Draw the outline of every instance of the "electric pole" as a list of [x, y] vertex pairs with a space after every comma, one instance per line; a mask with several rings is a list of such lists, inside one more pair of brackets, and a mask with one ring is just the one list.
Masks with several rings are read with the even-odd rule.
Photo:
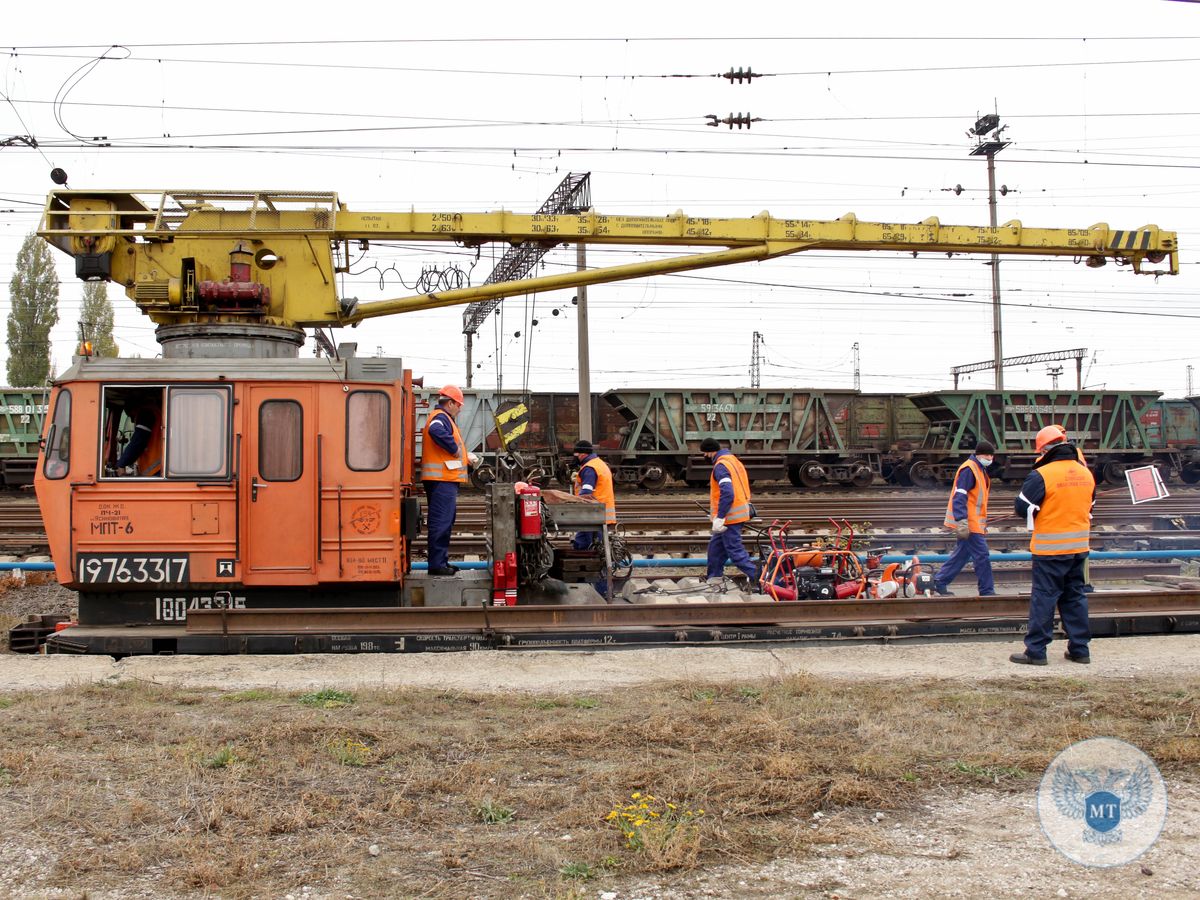
[[[990, 223], [994, 234], [998, 223], [995, 175], [995, 155], [1011, 143], [1002, 139], [1001, 134], [1008, 126], [1001, 126], [998, 114], [994, 113], [979, 117], [967, 135], [978, 137], [978, 143], [969, 153], [973, 156], [986, 156], [988, 169], [988, 181]], [[999, 270], [999, 256], [993, 253], [990, 263], [992, 270], [993, 331], [994, 347], [993, 359], [998, 362], [1003, 359]], [[995, 369], [995, 389], [1003, 390], [1002, 366], [998, 364]]]
[[[577, 289], [578, 380], [579, 404], [579, 439], [588, 441], [592, 440], [592, 425], [590, 387], [590, 367], [587, 310], [587, 285], [580, 285]], [[581, 242], [577, 246], [576, 258], [577, 270], [582, 271], [587, 269], [585, 244]]]
[[761, 383], [761, 361], [760, 346], [763, 341], [763, 333], [756, 331], [753, 334], [752, 355], [749, 373], [751, 382], [751, 388], [758, 389]]
[[1193, 375], [1194, 367], [1189, 364], [1186, 368], [1186, 396], [1191, 397], [1193, 394]]
[[860, 361], [860, 347], [859, 342], [855, 342], [852, 346], [853, 360], [853, 387], [856, 391], [861, 390]]

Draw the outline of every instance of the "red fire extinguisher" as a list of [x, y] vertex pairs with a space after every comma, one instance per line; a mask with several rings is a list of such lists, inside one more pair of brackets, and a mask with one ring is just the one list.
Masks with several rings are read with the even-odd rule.
[[542, 529], [540, 488], [535, 485], [525, 485], [517, 488], [519, 506], [518, 513], [518, 534], [520, 539], [529, 540], [539, 540], [543, 535]]

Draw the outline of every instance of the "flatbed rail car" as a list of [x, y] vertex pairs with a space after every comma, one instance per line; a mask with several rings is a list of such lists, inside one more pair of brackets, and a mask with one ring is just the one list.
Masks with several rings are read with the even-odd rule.
[[[948, 480], [964, 458], [984, 439], [996, 446], [997, 472], [1001, 478], [1021, 480], [1036, 460], [1034, 444], [1038, 430], [1049, 424], [1061, 425], [1086, 456], [1098, 479], [1114, 485], [1123, 484], [1125, 470], [1132, 467], [1156, 464], [1165, 474], [1191, 472], [1189, 461], [1193, 455], [1179, 429], [1188, 427], [1176, 404], [1165, 408], [1156, 391], [1011, 391], [993, 392], [950, 391], [911, 395], [911, 400], [930, 422], [928, 432], [920, 447], [912, 452], [906, 478], [918, 486], [931, 486]], [[1161, 427], [1167, 409], [1170, 413], [1171, 430]]]
[[[79, 622], [85, 626], [179, 624], [191, 608], [396, 606], [409, 566], [408, 547], [420, 514], [413, 494], [415, 406], [410, 373], [395, 359], [243, 359], [80, 360], [53, 388], [43, 459], [34, 481], [59, 582], [79, 592]], [[147, 409], [155, 410], [151, 437], [135, 463], [121, 460], [120, 436]]]
[[11, 488], [32, 485], [37, 464], [40, 437], [42, 432], [49, 391], [43, 388], [0, 387], [0, 483], [0, 487]]

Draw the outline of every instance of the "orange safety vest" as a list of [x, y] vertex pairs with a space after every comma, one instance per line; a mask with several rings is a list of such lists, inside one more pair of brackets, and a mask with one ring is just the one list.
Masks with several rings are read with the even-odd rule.
[[[429, 415], [423, 430], [423, 437], [421, 471], [421, 481], [427, 481], [467, 483], [469, 479], [467, 453], [465, 444], [453, 418], [442, 409], [438, 409]], [[429, 434], [430, 425], [440, 416], [444, 417], [450, 425], [453, 436], [459, 448], [457, 455], [448, 452], [435, 441]], [[456, 460], [461, 464], [456, 467], [446, 465]]]
[[1092, 506], [1095, 481], [1090, 471], [1076, 461], [1068, 459], [1054, 461], [1038, 469], [1045, 483], [1046, 495], [1034, 521], [1034, 529], [1030, 544], [1030, 552], [1036, 555], [1060, 555], [1075, 554], [1088, 551], [1091, 521], [1090, 512]]
[[732, 504], [725, 516], [725, 523], [729, 525], [742, 523], [750, 521], [750, 492], [747, 474], [743, 464], [730, 453], [726, 452], [715, 459], [713, 472], [710, 476], [710, 500], [711, 516], [715, 519], [718, 515], [720, 496], [720, 488], [715, 475], [715, 466], [722, 463], [730, 474], [734, 497]]
[[573, 493], [579, 496], [582, 485], [582, 473], [584, 469], [592, 469], [596, 474], [596, 484], [591, 494], [595, 500], [604, 503], [607, 512], [606, 517], [606, 525], [616, 525], [615, 502], [615, 496], [611, 469], [604, 461], [597, 457], [582, 464], [573, 477]]
[[944, 524], [948, 528], [953, 528], [956, 523], [953, 510], [955, 496], [961, 489], [957, 487], [958, 476], [964, 468], [970, 468], [975, 476], [975, 486], [967, 494], [967, 517], [970, 533], [986, 534], [988, 502], [990, 491], [990, 481], [984, 473], [983, 469], [975, 460], [968, 458], [957, 470], [954, 479], [954, 484], [948, 501]]

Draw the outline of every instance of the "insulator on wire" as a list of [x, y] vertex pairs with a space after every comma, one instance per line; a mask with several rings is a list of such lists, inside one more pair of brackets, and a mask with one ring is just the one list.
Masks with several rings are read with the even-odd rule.
[[762, 77], [762, 73], [754, 73], [751, 66], [743, 70], [740, 66], [736, 70], [731, 67], [729, 71], [723, 74], [722, 77], [730, 81], [731, 84], [735, 83], [750, 82], [756, 78]]

